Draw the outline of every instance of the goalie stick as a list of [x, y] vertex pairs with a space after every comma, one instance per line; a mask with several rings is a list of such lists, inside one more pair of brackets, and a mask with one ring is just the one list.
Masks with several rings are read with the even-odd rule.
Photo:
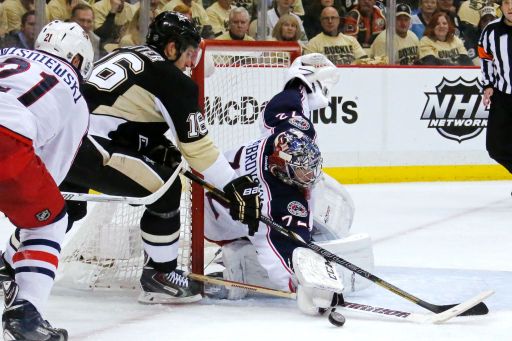
[[[306, 242], [299, 236], [283, 227], [269, 218], [262, 215], [259, 220], [264, 223], [277, 232], [299, 245], [310, 249], [321, 255], [327, 260], [340, 265], [348, 269], [405, 299], [406, 299], [436, 314], [451, 310], [461, 306], [456, 304], [446, 305], [438, 305], [427, 302], [397, 287], [373, 274], [357, 266], [319, 246], [311, 242]], [[229, 205], [229, 201], [225, 196], [224, 192], [215, 187], [198, 176], [188, 171], [184, 170], [182, 173], [191, 180], [199, 184], [210, 191], [218, 200]], [[474, 304], [464, 311], [460, 311], [460, 316], [475, 315], [484, 315], [488, 313], [488, 308], [482, 300], [492, 295], [493, 291], [487, 291], [475, 296], [475, 298], [482, 297], [480, 301]], [[465, 305], [473, 302], [473, 300], [469, 300], [461, 304]]]
[[97, 194], [78, 193], [70, 192], [60, 192], [65, 200], [80, 201], [109, 202], [120, 202], [133, 205], [149, 205], [153, 203], [159, 199], [171, 186], [178, 176], [182, 169], [184, 165], [184, 161], [181, 161], [174, 172], [168, 180], [156, 191], [148, 196], [142, 197], [114, 196], [115, 195]]
[[[372, 315], [376, 314], [385, 316], [393, 319], [404, 320], [417, 323], [430, 323], [439, 324], [447, 321], [471, 308], [494, 293], [491, 291], [486, 291], [476, 296], [471, 299], [452, 308], [440, 313], [426, 314], [407, 312], [385, 308], [378, 307], [346, 301], [340, 306], [347, 309]], [[273, 289], [244, 283], [227, 280], [199, 274], [189, 273], [187, 276], [192, 279], [206, 283], [228, 287], [242, 288], [252, 292], [255, 292], [271, 296], [286, 298], [295, 300], [297, 297], [296, 293]]]

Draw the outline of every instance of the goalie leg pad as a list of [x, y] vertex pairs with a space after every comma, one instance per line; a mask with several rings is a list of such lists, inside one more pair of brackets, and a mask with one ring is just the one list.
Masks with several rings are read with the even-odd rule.
[[[223, 261], [225, 268], [223, 275], [224, 279], [239, 282], [273, 288], [274, 286], [270, 281], [267, 271], [261, 266], [257, 258], [256, 251], [253, 245], [248, 240], [240, 239], [227, 244], [222, 247], [223, 257]], [[228, 299], [235, 300], [244, 298], [248, 292], [246, 289], [236, 288], [228, 288]]]
[[[374, 268], [373, 245], [370, 236], [365, 233], [360, 233], [358, 234], [351, 234], [344, 238], [316, 243], [319, 244], [318, 245], [336, 255], [370, 272], [373, 272]], [[343, 293], [346, 295], [352, 292], [356, 292], [366, 288], [373, 284], [372, 282], [358, 275], [354, 272], [338, 264], [334, 264], [342, 279], [344, 288]]]
[[297, 292], [297, 301], [299, 309], [303, 312], [310, 315], [316, 315], [319, 308], [330, 308], [334, 295], [343, 291], [343, 284], [334, 266], [320, 255], [309, 249], [300, 247], [294, 250], [292, 259], [293, 261], [294, 271], [297, 278], [298, 285]]

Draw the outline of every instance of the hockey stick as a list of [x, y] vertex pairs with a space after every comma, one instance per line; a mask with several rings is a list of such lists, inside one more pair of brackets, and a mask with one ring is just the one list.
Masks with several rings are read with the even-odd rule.
[[158, 190], [151, 194], [147, 196], [143, 197], [136, 197], [120, 196], [101, 194], [73, 193], [75, 192], [61, 192], [62, 195], [65, 200], [80, 201], [109, 202], [122, 202], [127, 204], [138, 205], [149, 205], [153, 203], [159, 199], [169, 189], [176, 179], [182, 170], [184, 165], [184, 161], [180, 162], [182, 163], [177, 164], [177, 168], [171, 176]]
[[[368, 305], [345, 301], [340, 307], [359, 312], [373, 314], [377, 314], [396, 319], [419, 323], [430, 323], [439, 324], [447, 321], [472, 307], [491, 295], [493, 291], [489, 291], [478, 295], [464, 303], [459, 304], [453, 308], [440, 313], [430, 314], [426, 314], [407, 312], [385, 308], [376, 307]], [[292, 299], [297, 299], [296, 293], [278, 290], [239, 282], [231, 281], [204, 275], [189, 273], [187, 276], [191, 279], [215, 285], [245, 289], [249, 291], [277, 297]]]
[[[321, 255], [327, 260], [338, 264], [377, 284], [382, 287], [428, 310], [437, 314], [459, 306], [455, 304], [445, 305], [436, 305], [425, 301], [411, 294], [406, 292], [386, 281], [359, 267], [343, 259], [323, 248], [311, 242], [306, 242], [299, 236], [283, 227], [269, 218], [261, 215], [260, 221], [266, 224], [271, 228], [287, 238], [292, 240], [299, 245], [310, 249]], [[226, 198], [225, 193], [218, 189], [201, 178], [186, 170], [182, 173], [189, 179], [196, 182], [208, 190], [220, 201], [228, 205], [230, 201]], [[488, 307], [482, 302], [478, 303], [460, 314], [464, 316], [469, 315], [484, 315], [488, 313]], [[488, 292], [484, 292], [476, 297], [483, 297], [482, 300], [489, 296]]]

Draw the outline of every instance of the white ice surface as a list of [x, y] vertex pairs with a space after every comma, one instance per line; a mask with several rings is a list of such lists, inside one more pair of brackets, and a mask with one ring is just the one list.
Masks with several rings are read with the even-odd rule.
[[[442, 325], [414, 324], [403, 321], [392, 321], [383, 317], [372, 317], [341, 309], [348, 322], [341, 328], [332, 327], [325, 317], [312, 317], [303, 315], [296, 309], [294, 301], [260, 296], [238, 301], [204, 299], [200, 303], [181, 306], [143, 305], [136, 302], [137, 293], [113, 293], [102, 291], [81, 291], [56, 287], [51, 295], [46, 315], [53, 325], [68, 329], [71, 340], [112, 341], [151, 340], [259, 340], [315, 340], [323, 341], [346, 340], [491, 340], [512, 340], [512, 196], [512, 181], [495, 182], [423, 183], [346, 186], [355, 201], [356, 211], [352, 232], [368, 232], [373, 237], [376, 266], [375, 274], [398, 287], [430, 303], [439, 304], [459, 303], [484, 290], [493, 289], [497, 293], [485, 301], [491, 311], [487, 316], [459, 317]], [[355, 302], [420, 313], [429, 312], [378, 286], [374, 286], [349, 299]], [[0, 241], [7, 240], [9, 228], [1, 228]]]

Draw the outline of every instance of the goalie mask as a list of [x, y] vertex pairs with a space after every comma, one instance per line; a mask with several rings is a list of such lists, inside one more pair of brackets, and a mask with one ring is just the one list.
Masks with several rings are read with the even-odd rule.
[[307, 94], [309, 110], [311, 111], [323, 108], [329, 105], [329, 93], [331, 89], [339, 80], [339, 74], [336, 67], [325, 55], [318, 53], [312, 53], [296, 58], [288, 70], [285, 81], [285, 89], [293, 80], [298, 79], [303, 83], [307, 90]]
[[310, 189], [319, 179], [321, 174], [322, 160], [320, 150], [314, 141], [306, 135], [298, 130], [294, 129], [290, 129], [277, 135], [274, 140], [274, 149], [272, 154], [269, 158], [269, 168], [272, 173], [282, 181], [287, 184], [296, 186], [302, 189]]

